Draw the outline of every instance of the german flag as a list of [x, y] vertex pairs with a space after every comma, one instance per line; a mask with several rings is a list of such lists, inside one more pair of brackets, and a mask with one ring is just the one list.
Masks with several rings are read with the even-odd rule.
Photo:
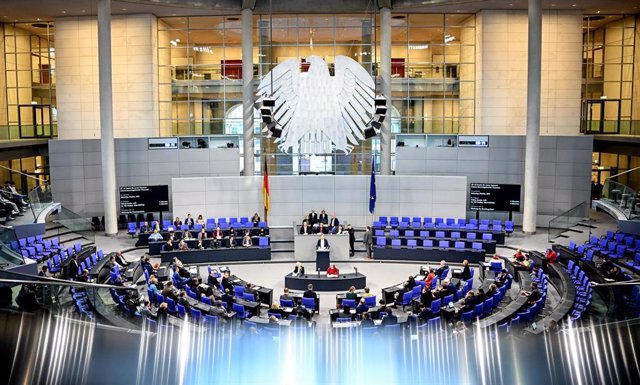
[[268, 214], [270, 210], [270, 198], [269, 179], [267, 161], [266, 154], [263, 158], [263, 163], [264, 167], [263, 174], [263, 196], [264, 216], [264, 220], [266, 223]]

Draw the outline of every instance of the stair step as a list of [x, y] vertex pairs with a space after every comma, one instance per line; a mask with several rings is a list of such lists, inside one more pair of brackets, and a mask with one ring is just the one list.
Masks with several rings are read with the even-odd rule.
[[570, 228], [566, 230], [569, 231], [577, 233], [583, 233], [584, 231], [576, 229]]
[[589, 228], [594, 229], [598, 227], [596, 226], [594, 226], [590, 224], [586, 223], [579, 223], [575, 226], [580, 226]]

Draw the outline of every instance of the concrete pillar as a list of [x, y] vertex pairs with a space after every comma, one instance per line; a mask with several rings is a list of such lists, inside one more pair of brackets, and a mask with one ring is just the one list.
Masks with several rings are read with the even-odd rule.
[[253, 31], [252, 27], [253, 17], [253, 11], [250, 9], [243, 9], [241, 14], [242, 20], [242, 78], [243, 86], [242, 90], [243, 104], [243, 138], [244, 160], [244, 175], [252, 177], [255, 173], [254, 158], [254, 100], [253, 77]]
[[115, 146], [113, 126], [112, 71], [111, 38], [111, 0], [99, 0], [97, 5], [98, 23], [99, 86], [100, 123], [101, 137], [101, 152], [104, 210], [105, 220], [105, 234], [110, 235], [116, 235], [118, 230], [117, 225], [116, 189]]
[[381, 33], [380, 44], [380, 76], [381, 92], [387, 99], [387, 116], [381, 128], [380, 147], [380, 175], [391, 175], [391, 99], [392, 95], [391, 86], [391, 10], [386, 7], [380, 9], [380, 29]]
[[524, 201], [523, 226], [523, 233], [535, 233], [536, 229], [538, 189], [538, 171], [539, 161], [541, 84], [541, 58], [542, 0], [528, 0], [528, 59], [527, 94], [527, 124], [525, 150]]

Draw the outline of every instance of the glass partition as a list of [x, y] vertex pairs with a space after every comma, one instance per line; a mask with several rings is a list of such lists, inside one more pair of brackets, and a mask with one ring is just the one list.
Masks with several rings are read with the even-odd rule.
[[32, 212], [35, 220], [37, 219], [41, 212], [52, 204], [53, 200], [51, 190], [48, 183], [39, 186], [35, 188], [29, 192], [28, 197]]
[[550, 242], [559, 236], [564, 232], [575, 226], [582, 221], [589, 219], [589, 205], [587, 202], [583, 202], [549, 221], [548, 230], [548, 241]]
[[57, 212], [50, 215], [50, 220], [54, 222], [63, 225], [64, 227], [57, 230], [59, 232], [68, 232], [69, 230], [80, 235], [91, 242], [95, 242], [95, 233], [93, 229], [91, 221], [87, 218], [81, 217], [77, 214], [67, 209], [61, 207]]
[[[638, 206], [640, 203], [640, 199], [638, 193], [629, 187], [623, 184], [614, 181], [609, 178], [605, 181], [602, 192], [601, 199], [605, 200], [609, 203], [612, 204], [622, 212], [628, 220], [640, 216]], [[640, 169], [636, 169], [633, 173], [640, 173]]]

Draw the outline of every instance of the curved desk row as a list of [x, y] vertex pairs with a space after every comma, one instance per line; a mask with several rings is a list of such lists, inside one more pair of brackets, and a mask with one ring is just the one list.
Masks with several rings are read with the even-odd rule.
[[[166, 241], [158, 241], [154, 242], [149, 242], [149, 255], [160, 255], [164, 248]], [[205, 249], [212, 248], [216, 248], [214, 242], [214, 238], [208, 238], [203, 240], [203, 246]], [[190, 249], [198, 249], [198, 239], [190, 239], [184, 242], [189, 246]], [[230, 248], [230, 240], [226, 238], [218, 240], [220, 243], [218, 248]], [[243, 238], [235, 238], [234, 247], [243, 247], [242, 244]], [[259, 237], [252, 237], [252, 246], [259, 246]], [[173, 249], [178, 251], [179, 245], [179, 241], [173, 241]], [[270, 244], [269, 238], [267, 236], [267, 243]]]
[[373, 253], [373, 259], [378, 260], [401, 260], [424, 261], [429, 261], [433, 262], [443, 260], [455, 263], [462, 263], [465, 259], [472, 263], [478, 263], [485, 260], [485, 250], [460, 249], [448, 248], [449, 249], [433, 248], [400, 248], [386, 247], [384, 248], [374, 248]]
[[211, 249], [197, 250], [197, 249], [182, 251], [177, 250], [161, 252], [161, 262], [171, 262], [175, 256], [185, 264], [214, 263], [219, 263], [239, 261], [250, 261], [271, 260], [271, 251], [270, 247], [265, 248], [249, 247], [247, 248], [241, 247], [229, 248]]
[[363, 274], [357, 273], [339, 274], [339, 277], [331, 278], [327, 277], [325, 273], [321, 272], [320, 274], [306, 274], [300, 277], [294, 276], [290, 273], [285, 276], [285, 287], [295, 290], [307, 290], [308, 284], [313, 284], [314, 291], [347, 291], [352, 285], [357, 289], [363, 289], [366, 285], [366, 278]]
[[[526, 304], [528, 297], [518, 294], [518, 297], [500, 311], [480, 320], [478, 325], [482, 328], [486, 328], [493, 325], [498, 325], [508, 321], [516, 315], [523, 307]], [[504, 266], [515, 279], [516, 273], [519, 277], [520, 288], [524, 290], [528, 290], [531, 284], [532, 280], [528, 271], [520, 270], [516, 270], [510, 262], [506, 258], [502, 257], [505, 261]]]
[[[548, 327], [551, 321], [561, 322], [570, 312], [576, 299], [576, 289], [572, 279], [566, 270], [557, 264], [548, 264], [547, 278], [554, 287], [561, 297], [555, 308], [546, 316], [536, 323], [541, 327], [534, 329], [529, 328], [527, 331], [533, 334], [539, 334], [545, 331]], [[540, 266], [544, 257], [543, 254], [537, 251], [531, 251], [529, 255], [536, 265]]]

